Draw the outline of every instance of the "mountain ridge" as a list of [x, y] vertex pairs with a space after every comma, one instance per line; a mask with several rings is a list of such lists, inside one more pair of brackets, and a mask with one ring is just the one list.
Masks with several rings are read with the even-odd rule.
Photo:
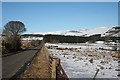
[[[98, 34], [101, 34], [101, 36], [109, 36], [107, 35], [111, 36], [117, 36], [117, 38], [120, 33], [120, 27], [116, 26], [114, 27], [98, 27], [91, 29], [85, 29], [71, 30], [63, 30], [51, 32], [45, 32], [41, 33], [37, 32], [31, 33], [34, 34], [40, 34], [45, 35], [49, 34], [54, 35], [58, 35], [71, 36], [82, 36], [87, 37]], [[119, 30], [118, 30], [114, 28], [119, 28]], [[111, 34], [112, 34], [113, 35], [111, 35]]]

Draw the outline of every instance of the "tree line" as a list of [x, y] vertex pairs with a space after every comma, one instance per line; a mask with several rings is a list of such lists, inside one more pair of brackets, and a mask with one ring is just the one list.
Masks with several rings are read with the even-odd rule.
[[111, 40], [115, 42], [117, 41], [115, 40], [120, 40], [120, 37], [101, 37], [101, 35], [99, 34], [93, 35], [88, 37], [76, 36], [70, 36], [60, 35], [56, 35], [48, 34], [44, 36], [44, 42], [48, 42], [59, 43], [83, 43], [87, 42], [94, 43], [96, 41], [106, 41], [107, 42]]

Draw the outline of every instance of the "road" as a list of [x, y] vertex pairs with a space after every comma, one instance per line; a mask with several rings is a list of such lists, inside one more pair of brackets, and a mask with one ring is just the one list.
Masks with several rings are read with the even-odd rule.
[[14, 75], [15, 75], [16, 72], [24, 65], [26, 61], [29, 61], [35, 54], [36, 53], [40, 50], [40, 45], [39, 47], [32, 49], [27, 50], [14, 55], [9, 56], [5, 57], [2, 58], [2, 78], [10, 78]]

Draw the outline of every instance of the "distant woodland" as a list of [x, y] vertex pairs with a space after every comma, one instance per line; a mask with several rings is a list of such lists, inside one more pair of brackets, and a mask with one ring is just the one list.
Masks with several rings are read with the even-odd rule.
[[116, 42], [116, 40], [120, 40], [120, 37], [111, 37], [107, 36], [105, 37], [101, 37], [101, 34], [98, 34], [87, 37], [77, 36], [72, 36], [58, 35], [47, 34], [47, 35], [33, 34], [25, 34], [21, 37], [29, 37], [27, 36], [34, 37], [44, 37], [44, 42], [48, 42], [59, 43], [82, 43], [89, 42], [94, 43], [96, 41], [107, 41], [107, 42], [111, 41]]

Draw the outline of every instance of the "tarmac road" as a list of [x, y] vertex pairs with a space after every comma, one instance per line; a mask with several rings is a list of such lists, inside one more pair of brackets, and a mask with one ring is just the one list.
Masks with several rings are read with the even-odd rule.
[[2, 78], [11, 78], [14, 74], [15, 76], [15, 74], [25, 63], [26, 62], [30, 60], [35, 54], [36, 53], [40, 50], [40, 45], [39, 47], [32, 49], [27, 50], [14, 55], [9, 56], [5, 57], [2, 58]]

